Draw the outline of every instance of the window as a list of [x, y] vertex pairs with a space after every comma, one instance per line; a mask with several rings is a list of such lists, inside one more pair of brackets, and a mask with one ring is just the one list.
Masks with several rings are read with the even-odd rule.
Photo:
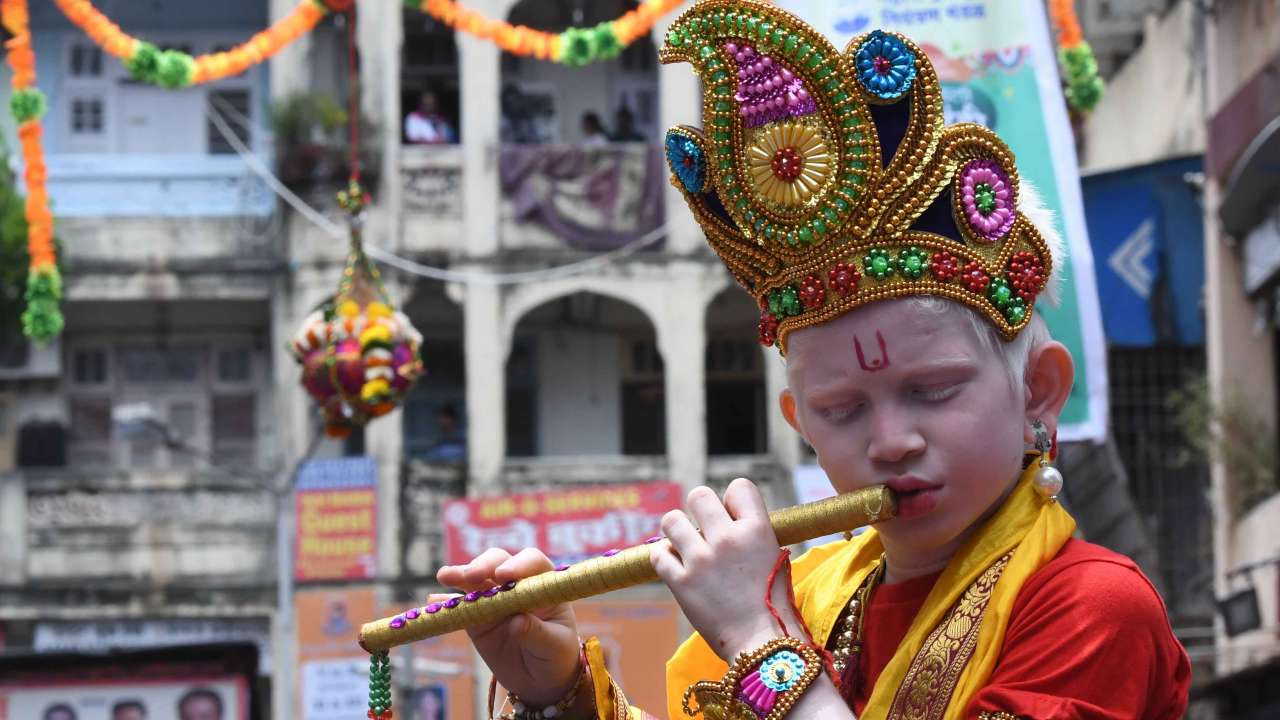
[[[245, 89], [210, 90], [208, 97], [209, 110], [223, 119], [236, 139], [246, 146], [251, 144], [250, 91]], [[235, 154], [235, 149], [231, 141], [223, 135], [210, 118], [207, 122], [208, 144], [207, 153], [215, 155]]]
[[213, 456], [220, 465], [235, 467], [251, 466], [254, 461], [256, 430], [256, 399], [254, 395], [240, 395], [215, 396], [212, 401], [212, 448]]
[[146, 384], [165, 383], [194, 382], [197, 378], [200, 354], [196, 348], [125, 348], [120, 355], [125, 382]]
[[[162, 346], [102, 341], [68, 349], [69, 463], [83, 467], [184, 468], [209, 465], [239, 469], [256, 467], [258, 459], [258, 401], [264, 387], [258, 354], [250, 340], [229, 338], [199, 341], [176, 339]], [[131, 405], [130, 414], [152, 419], [113, 422], [113, 411]]]
[[761, 350], [757, 343], [737, 339], [713, 338], [708, 341], [705, 351], [707, 427], [708, 454], [713, 455], [739, 455], [764, 453], [767, 440], [765, 389]]
[[103, 101], [99, 98], [74, 98], [71, 102], [71, 133], [77, 135], [101, 135], [104, 127], [103, 108]]
[[252, 378], [252, 370], [251, 353], [248, 348], [230, 348], [219, 350], [217, 354], [217, 382], [237, 384], [249, 382]]
[[77, 78], [98, 77], [102, 76], [103, 62], [103, 52], [98, 46], [83, 44], [76, 44], [71, 47], [70, 68], [70, 75]]
[[76, 384], [87, 385], [99, 385], [105, 383], [108, 377], [107, 364], [107, 351], [101, 348], [77, 350], [73, 355], [73, 377]]
[[111, 399], [106, 397], [90, 397], [88, 398], [71, 398], [69, 405], [68, 461], [71, 465], [107, 467], [112, 464], [111, 449]]
[[623, 455], [659, 455], [665, 453], [665, 387], [663, 377], [663, 361], [655, 340], [646, 338], [626, 341], [629, 364], [623, 380], [621, 391], [621, 442]]

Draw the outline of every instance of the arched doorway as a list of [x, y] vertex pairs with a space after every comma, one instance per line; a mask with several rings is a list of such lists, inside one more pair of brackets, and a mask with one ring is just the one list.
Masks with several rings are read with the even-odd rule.
[[749, 295], [736, 286], [730, 286], [718, 294], [708, 306], [706, 317], [705, 385], [706, 391], [707, 451], [710, 456], [765, 454], [767, 446], [767, 403], [762, 352], [755, 336], [759, 312]]
[[661, 455], [666, 453], [664, 370], [653, 325], [644, 313], [628, 303], [598, 294], [580, 292], [543, 303], [520, 318], [514, 334], [506, 369], [507, 454], [511, 457], [548, 456]]

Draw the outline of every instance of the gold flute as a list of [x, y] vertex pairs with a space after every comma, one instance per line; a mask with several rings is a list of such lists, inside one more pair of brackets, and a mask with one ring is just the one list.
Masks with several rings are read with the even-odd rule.
[[[590, 597], [660, 579], [650, 564], [650, 548], [646, 543], [514, 582], [410, 609], [400, 614], [363, 624], [360, 635], [360, 645], [370, 652], [384, 651], [396, 646], [474, 626], [495, 622], [524, 612]], [[833, 497], [771, 512], [769, 518], [779, 544], [786, 546], [890, 519], [897, 513], [893, 492], [884, 486], [875, 486]]]

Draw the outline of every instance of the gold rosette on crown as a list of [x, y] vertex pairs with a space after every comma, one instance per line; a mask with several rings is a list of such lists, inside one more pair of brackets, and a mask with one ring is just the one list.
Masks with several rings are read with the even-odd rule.
[[1030, 321], [1036, 298], [1050, 277], [1052, 257], [1043, 237], [1018, 209], [1019, 178], [1010, 149], [991, 131], [974, 123], [944, 126], [940, 83], [925, 53], [905, 36], [876, 30], [853, 39], [842, 53], [792, 14], [757, 0], [702, 0], [673, 23], [659, 57], [663, 63], [690, 62], [703, 81], [703, 129], [680, 125], [667, 132], [666, 151], [674, 185], [681, 190], [713, 249], [761, 308], [760, 340], [783, 349], [789, 331], [828, 320], [874, 300], [920, 294], [944, 296], [981, 311], [1010, 340]]

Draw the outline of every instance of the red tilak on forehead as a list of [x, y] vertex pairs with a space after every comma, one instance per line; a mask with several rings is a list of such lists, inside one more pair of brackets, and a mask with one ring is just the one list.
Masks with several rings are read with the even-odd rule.
[[890, 366], [890, 360], [887, 351], [887, 343], [878, 329], [875, 334], [880, 350], [880, 358], [874, 358], [869, 364], [864, 355], [864, 351], [858, 338], [855, 335], [854, 342], [854, 347], [861, 369], [868, 372], [876, 372], [884, 369]]

